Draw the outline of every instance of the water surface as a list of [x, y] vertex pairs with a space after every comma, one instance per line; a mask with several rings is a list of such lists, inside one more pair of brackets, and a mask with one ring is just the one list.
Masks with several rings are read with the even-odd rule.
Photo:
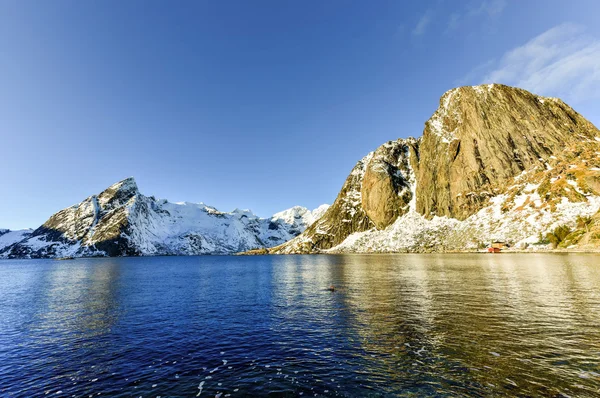
[[[537, 254], [457, 255], [387, 255], [231, 257], [223, 256], [87, 259], [68, 261], [38, 260], [0, 260], [0, 396], [119, 396], [128, 397], [281, 395], [298, 396], [516, 396], [600, 396], [600, 260], [596, 254]], [[332, 283], [338, 289], [333, 293], [326, 290]]]

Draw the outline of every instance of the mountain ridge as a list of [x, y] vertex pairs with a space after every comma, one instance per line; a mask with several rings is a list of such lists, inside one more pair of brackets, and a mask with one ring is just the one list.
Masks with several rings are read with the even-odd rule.
[[299, 206], [280, 212], [269, 218], [256, 217], [251, 211], [236, 209], [230, 212], [222, 212], [203, 203], [180, 202], [176, 203], [141, 194], [134, 178], [129, 177], [110, 186], [100, 193], [90, 196], [79, 203], [61, 210], [54, 214], [41, 226], [20, 236], [15, 232], [11, 232], [12, 239], [5, 238], [6, 244], [0, 247], [0, 258], [42, 258], [102, 256], [229, 254], [241, 251], [272, 246], [283, 243], [302, 232], [326, 209], [326, 204], [312, 211]]
[[[337, 252], [407, 252], [471, 250], [487, 245], [493, 239], [504, 240], [521, 247], [532, 247], [545, 239], [537, 239], [562, 224], [574, 226], [577, 216], [592, 217], [600, 208], [600, 131], [560, 99], [544, 97], [516, 88], [499, 84], [460, 87], [448, 91], [440, 98], [439, 107], [426, 122], [422, 136], [387, 142], [357, 162], [329, 211], [301, 235], [267, 252], [274, 254]], [[361, 214], [360, 223], [348, 222], [342, 214]]]

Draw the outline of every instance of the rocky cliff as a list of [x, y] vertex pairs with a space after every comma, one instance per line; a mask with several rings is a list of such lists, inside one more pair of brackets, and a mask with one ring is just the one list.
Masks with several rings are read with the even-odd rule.
[[299, 237], [289, 244], [274, 249], [279, 253], [310, 253], [335, 246], [344, 241], [351, 233], [365, 231], [378, 227], [382, 228], [394, 222], [398, 216], [406, 213], [415, 204], [413, 188], [415, 178], [411, 164], [411, 156], [416, 157], [417, 140], [410, 138], [405, 140], [390, 141], [360, 160], [352, 170], [336, 199], [326, 212]]
[[504, 192], [512, 178], [527, 170], [544, 164], [550, 156], [561, 151], [566, 146], [582, 140], [593, 139], [599, 132], [592, 124], [559, 99], [541, 97], [520, 89], [497, 84], [456, 88], [445, 93], [436, 112], [426, 123], [419, 147], [419, 158], [417, 176], [417, 212], [426, 216], [447, 216], [463, 220], [485, 206], [488, 197]]
[[270, 218], [259, 218], [247, 210], [236, 210], [226, 213], [201, 203], [174, 203], [141, 194], [134, 179], [128, 178], [111, 186], [97, 195], [92, 195], [80, 203], [60, 211], [53, 215], [41, 226], [35, 230], [0, 234], [0, 249], [0, 257], [11, 258], [37, 258], [73, 256], [116, 256], [225, 254], [278, 245], [300, 234], [328, 207], [322, 206], [312, 212], [302, 207], [296, 207], [276, 214]]
[[438, 109], [426, 123], [420, 139], [402, 139], [386, 143], [357, 163], [332, 206], [324, 216], [297, 238], [270, 250], [271, 253], [310, 253], [324, 251], [426, 251], [461, 250], [483, 246], [492, 239], [507, 240], [522, 247], [544, 241], [538, 238], [561, 223], [573, 224], [578, 216], [589, 216], [600, 209], [600, 133], [597, 128], [559, 99], [542, 97], [517, 88], [494, 84], [452, 89], [442, 96]]

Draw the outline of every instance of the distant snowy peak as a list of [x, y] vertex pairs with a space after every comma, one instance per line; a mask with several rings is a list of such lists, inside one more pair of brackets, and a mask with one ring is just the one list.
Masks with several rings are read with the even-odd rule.
[[279, 245], [303, 232], [325, 208], [321, 207], [314, 213], [304, 208], [297, 207], [281, 212], [270, 218], [260, 218], [248, 210], [236, 209], [230, 212], [222, 212], [213, 207], [200, 203], [181, 202], [175, 203], [141, 194], [134, 179], [129, 177], [109, 187], [97, 195], [92, 195], [80, 203], [62, 210], [53, 215], [38, 229], [19, 235], [5, 232], [1, 237], [0, 242], [0, 257], [19, 258], [33, 258], [79, 256], [193, 255], [204, 254], [226, 254]]
[[7, 247], [26, 238], [26, 237], [30, 236], [33, 230], [29, 229], [19, 230], [0, 229], [0, 252]]
[[282, 220], [284, 222], [290, 225], [301, 225], [306, 227], [311, 225], [325, 213], [330, 206], [326, 204], [324, 204], [311, 211], [305, 207], [295, 206], [289, 209], [274, 214], [271, 218], [272, 221]]
[[314, 209], [311, 213], [313, 219], [314, 220], [308, 224], [311, 225], [316, 221], [322, 217], [330, 207], [331, 206], [327, 204], [323, 204], [318, 207]]

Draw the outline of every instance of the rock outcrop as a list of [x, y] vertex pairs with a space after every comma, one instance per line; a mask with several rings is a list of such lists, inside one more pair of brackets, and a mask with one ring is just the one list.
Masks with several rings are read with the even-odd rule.
[[597, 249], [600, 245], [600, 211], [594, 214], [595, 215], [578, 217], [576, 220], [574, 229], [570, 231], [563, 241], [558, 244], [559, 248], [567, 248], [575, 246], [584, 249]]
[[447, 216], [462, 220], [484, 207], [489, 197], [503, 192], [511, 179], [524, 171], [543, 164], [549, 157], [562, 150], [565, 146], [584, 139], [592, 139], [599, 132], [592, 124], [559, 99], [541, 97], [520, 89], [497, 84], [456, 88], [442, 95], [439, 108], [426, 123], [419, 147], [419, 165], [417, 175], [417, 212], [426, 216]]
[[[302, 235], [304, 239], [296, 241], [290, 247], [290, 253], [311, 253], [324, 248], [332, 247], [340, 243], [351, 233], [355, 231], [366, 231], [374, 226], [361, 205], [361, 188], [364, 175], [368, 164], [372, 157], [372, 153], [358, 162], [349, 175], [335, 201], [320, 218], [313, 223]], [[278, 253], [287, 253], [287, 246], [279, 246]]]
[[[600, 205], [600, 181], [595, 170], [600, 149], [600, 131], [588, 121], [559, 99], [542, 97], [521, 89], [497, 84], [452, 89], [443, 95], [438, 109], [426, 123], [422, 138], [388, 142], [358, 162], [345, 183], [331, 209], [318, 221], [299, 236], [280, 246], [270, 249], [269, 253], [314, 253], [338, 247], [337, 251], [413, 251], [458, 250], [480, 246], [492, 236], [525, 244], [558, 222], [573, 222], [576, 215], [594, 213]], [[517, 202], [523, 197], [526, 204]]]
[[360, 160], [352, 170], [336, 199], [324, 215], [308, 228], [303, 234], [284, 245], [274, 248], [272, 252], [281, 254], [290, 253], [312, 253], [341, 244], [351, 233], [365, 231], [377, 227], [382, 228], [394, 222], [397, 217], [409, 211], [411, 204], [414, 208], [414, 193], [411, 189], [414, 184], [414, 175], [410, 160], [416, 156], [417, 140], [409, 138], [388, 142]]
[[361, 205], [370, 219], [379, 230], [391, 224], [400, 216], [407, 212], [415, 197], [411, 187], [415, 187], [415, 176], [409, 160], [416, 158], [417, 148], [417, 143], [415, 139], [410, 138], [405, 140], [390, 141], [377, 149], [367, 165], [361, 186]]

